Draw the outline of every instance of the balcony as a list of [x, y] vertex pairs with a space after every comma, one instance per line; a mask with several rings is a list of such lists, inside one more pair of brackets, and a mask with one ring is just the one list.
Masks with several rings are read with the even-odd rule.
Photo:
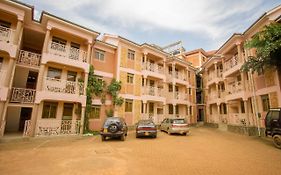
[[182, 100], [186, 101], [188, 98], [186, 97], [188, 97], [186, 93], [179, 92], [175, 92], [175, 98], [178, 100]]
[[145, 119], [144, 120], [150, 119], [157, 125], [162, 124], [160, 123], [164, 120], [165, 116], [162, 114], [143, 114], [145, 113], [141, 114], [141, 119]]
[[142, 73], [147, 76], [152, 76], [158, 78], [165, 79], [164, 71], [164, 67], [160, 65], [148, 62], [144, 63], [142, 63]]
[[173, 92], [168, 92], [167, 95], [167, 103], [169, 103], [174, 104], [172, 103], [181, 104], [186, 104], [187, 106], [188, 102], [188, 95], [186, 93], [180, 92], [175, 92], [175, 96], [174, 97]]
[[34, 103], [35, 99], [36, 90], [34, 89], [17, 88], [13, 87], [12, 90], [11, 96], [10, 98], [10, 102], [13, 103], [30, 104]]
[[37, 54], [32, 52], [21, 50], [20, 50], [18, 59], [17, 60], [17, 64], [25, 66], [38, 68], [40, 65], [41, 58], [41, 54]]
[[237, 55], [234, 56], [230, 59], [224, 63], [224, 77], [226, 77], [237, 71], [239, 71], [242, 65], [242, 63], [240, 63]]
[[223, 74], [222, 71], [218, 70], [217, 74], [216, 71], [211, 71], [208, 76], [208, 80], [207, 85], [208, 86], [212, 84], [217, 83], [220, 81], [222, 81]]
[[142, 99], [145, 100], [158, 101], [163, 102], [165, 101], [165, 97], [163, 92], [164, 92], [162, 88], [155, 87], [149, 86], [145, 86], [147, 87], [142, 87]]
[[56, 100], [61, 101], [78, 102], [82, 104], [83, 106], [86, 102], [86, 97], [84, 94], [84, 83], [82, 82], [67, 81], [67, 80], [58, 79], [47, 77], [45, 77], [43, 81], [43, 87], [42, 91], [38, 91], [37, 94], [36, 99], [36, 103], [40, 103], [43, 100]]
[[49, 119], [40, 119], [37, 121], [36, 130], [36, 135], [39, 136], [43, 136], [60, 135], [75, 135], [79, 134], [80, 128], [80, 120], [67, 120]]
[[208, 102], [207, 100], [208, 104], [213, 104], [218, 102], [218, 96], [217, 92], [213, 92], [211, 93], [210, 93], [208, 97]]
[[16, 57], [17, 50], [17, 46], [15, 44], [14, 46], [13, 39], [14, 41], [15, 30], [1, 26], [0, 27], [0, 50], [3, 50], [9, 53], [10, 56], [14, 58]]
[[[227, 101], [230, 100], [241, 98], [245, 98], [245, 95], [247, 95], [247, 91], [243, 89], [243, 86], [241, 81], [234, 81], [236, 82], [229, 83], [227, 86], [227, 91], [226, 91], [227, 93], [225, 98]], [[244, 83], [247, 84], [247, 82]]]
[[43, 53], [42, 58], [42, 63], [52, 62], [73, 67], [81, 68], [88, 72], [89, 68], [89, 66], [87, 62], [87, 52], [76, 48], [54, 42], [50, 42], [49, 44], [48, 51], [47, 53]]

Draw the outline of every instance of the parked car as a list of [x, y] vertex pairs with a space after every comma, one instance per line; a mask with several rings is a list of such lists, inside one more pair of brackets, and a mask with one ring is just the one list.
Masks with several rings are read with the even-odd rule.
[[189, 128], [187, 123], [185, 119], [183, 118], [177, 118], [169, 119], [171, 118], [167, 118], [165, 119], [161, 122], [160, 129], [162, 131], [166, 131], [169, 135], [175, 133], [181, 134], [183, 135], [187, 135], [189, 132]]
[[273, 142], [276, 147], [280, 149], [281, 149], [281, 108], [273, 108], [275, 109], [270, 109], [267, 114], [265, 120], [265, 127], [266, 127], [265, 131], [265, 135], [273, 137]]
[[112, 138], [119, 138], [123, 141], [124, 141], [127, 134], [128, 129], [127, 124], [126, 124], [124, 119], [119, 117], [108, 117], [110, 118], [106, 118], [105, 122], [104, 122], [100, 132], [102, 141], [105, 141], [107, 137]]
[[152, 120], [140, 120], [136, 125], [136, 138], [138, 138], [142, 136], [150, 136], [154, 138], [158, 137], [157, 136], [157, 128], [155, 124]]

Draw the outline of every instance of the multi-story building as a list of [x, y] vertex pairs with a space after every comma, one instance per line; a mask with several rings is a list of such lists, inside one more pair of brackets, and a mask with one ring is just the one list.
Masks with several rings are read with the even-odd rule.
[[[33, 16], [34, 10], [32, 6], [10, 0], [0, 1], [0, 136], [7, 135], [11, 133], [21, 133], [26, 136], [73, 134], [83, 133], [86, 104], [86, 88], [91, 64], [94, 68], [94, 73], [97, 79], [104, 82], [108, 85], [114, 79], [121, 81], [122, 87], [119, 95], [124, 98], [124, 103], [120, 106], [113, 107], [111, 96], [107, 94], [104, 98], [97, 96], [92, 96], [92, 112], [88, 115], [89, 119], [87, 124], [91, 130], [99, 130], [109, 111], [114, 108], [114, 115], [125, 118], [128, 125], [132, 126], [140, 119], [152, 119], [157, 125], [165, 118], [186, 118], [189, 123], [194, 124], [201, 120], [207, 123], [212, 123], [231, 130], [246, 126], [249, 128], [262, 127], [264, 116], [268, 108], [281, 106], [280, 81], [276, 70], [265, 70], [255, 74], [240, 72], [240, 68], [249, 55], [254, 55], [256, 50], [246, 50], [243, 44], [265, 25], [271, 22], [279, 22], [281, 11], [280, 6], [265, 14], [242, 34], [235, 34], [216, 51], [206, 52], [202, 49], [186, 52], [181, 45], [180, 41], [165, 47], [161, 47], [151, 44], [139, 44], [122, 37], [108, 34], [104, 34], [101, 39], [97, 39], [100, 33], [57, 17], [46, 12], [42, 13], [39, 21], [34, 20]], [[262, 118], [257, 118], [260, 112]]]
[[280, 20], [281, 9], [280, 5], [272, 10], [263, 15], [242, 34], [236, 33], [231, 36], [217, 51], [214, 56], [209, 59], [202, 67], [203, 80], [205, 85], [205, 99], [207, 108], [206, 112], [207, 116], [206, 122], [218, 124], [222, 128], [232, 131], [245, 132], [248, 134], [255, 134], [256, 128], [264, 128], [264, 118], [269, 108], [280, 107], [281, 105], [280, 78], [276, 69], [269, 69], [261, 70], [257, 73], [243, 72], [240, 71], [242, 65], [247, 60], [248, 56], [255, 56], [255, 49], [249, 49], [244, 47], [245, 43], [253, 37], [258, 31], [262, 30], [265, 25]]

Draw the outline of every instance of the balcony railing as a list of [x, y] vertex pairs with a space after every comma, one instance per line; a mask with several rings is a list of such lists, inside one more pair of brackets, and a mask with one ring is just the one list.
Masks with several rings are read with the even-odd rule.
[[17, 64], [25, 65], [27, 66], [38, 67], [40, 64], [41, 58], [41, 54], [37, 54], [32, 52], [21, 50], [20, 51], [19, 56], [17, 60]]
[[16, 88], [14, 87], [13, 86], [10, 100], [10, 102], [15, 103], [23, 103], [27, 104], [34, 103], [36, 91], [35, 89]]
[[69, 81], [60, 79], [53, 78], [47, 77], [46, 76], [44, 86], [45, 90], [52, 92], [60, 93], [73, 94], [83, 95], [84, 93], [84, 83], [80, 82]]
[[175, 72], [175, 78], [178, 79], [186, 81], [186, 77], [183, 73], [176, 71]]
[[185, 93], [179, 92], [175, 92], [175, 98], [178, 100], [187, 100], [187, 94]]
[[37, 131], [36, 135], [40, 136], [53, 135], [72, 135], [79, 134], [80, 128], [80, 120], [67, 120], [49, 119], [41, 119], [37, 121]]
[[87, 52], [84, 51], [73, 47], [68, 46], [54, 42], [51, 42], [49, 46], [49, 52], [52, 54], [57, 55], [68, 58], [74, 60], [80, 61], [83, 62], [87, 62]]
[[243, 90], [242, 83], [241, 81], [235, 81], [237, 82], [233, 82], [229, 84], [228, 84], [227, 88], [228, 86], [228, 94], [231, 94], [239, 92]]
[[163, 93], [163, 89], [161, 88], [150, 86], [145, 86], [147, 87], [142, 87], [143, 96], [144, 95], [158, 96], [162, 96], [164, 95]]
[[208, 81], [210, 81], [214, 79], [215, 77], [216, 79], [216, 75], [215, 71], [211, 71], [213, 72], [209, 72], [208, 77]]
[[14, 30], [12, 30], [12, 29], [1, 26], [0, 27], [0, 41], [4, 41], [5, 42], [10, 43], [12, 42]]
[[229, 60], [225, 62], [225, 71], [226, 71], [232, 68], [238, 64], [238, 56], [236, 55], [234, 56]]
[[163, 74], [164, 73], [164, 69], [162, 65], [161, 67], [160, 65], [148, 62], [147, 63], [143, 63], [142, 65], [142, 69], [144, 70], [148, 70], [149, 71]]

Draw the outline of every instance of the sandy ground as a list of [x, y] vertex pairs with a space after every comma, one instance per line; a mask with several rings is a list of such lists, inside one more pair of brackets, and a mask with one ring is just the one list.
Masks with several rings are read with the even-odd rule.
[[255, 137], [244, 136], [214, 129], [201, 127], [202, 128], [192, 128], [190, 136], [184, 136], [174, 135], [170, 136], [165, 133], [159, 133], [156, 139], [143, 138], [137, 139], [132, 131], [124, 142], [117, 140], [109, 140], [102, 143], [99, 136], [89, 137], [67, 137], [45, 138], [37, 138], [26, 141], [22, 141], [4, 142], [0, 143], [0, 175], [18, 174], [22, 175], [43, 174], [63, 174], [68, 175], [72, 174], [111, 175], [180, 175], [186, 175], [190, 174], [197, 175], [226, 175], [230, 174], [237, 175], [268, 175], [281, 175], [281, 150], [274, 147], [270, 139], [262, 139]]

